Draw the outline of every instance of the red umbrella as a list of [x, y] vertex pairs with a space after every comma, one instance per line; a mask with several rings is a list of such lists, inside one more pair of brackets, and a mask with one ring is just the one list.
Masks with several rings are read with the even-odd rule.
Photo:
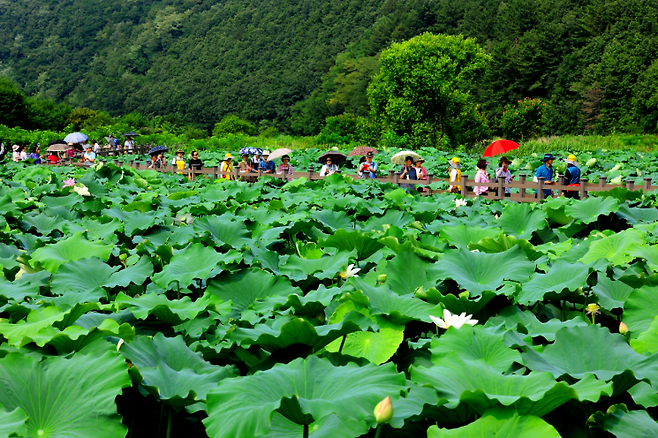
[[362, 147], [358, 147], [351, 151], [348, 155], [348, 157], [357, 156], [362, 156], [367, 154], [365, 153], [371, 152], [375, 154], [379, 153], [379, 151], [371, 147], [365, 146], [360, 146]]
[[496, 140], [487, 148], [483, 154], [483, 157], [492, 157], [496, 155], [505, 153], [511, 150], [518, 149], [520, 145], [515, 142], [508, 140]]

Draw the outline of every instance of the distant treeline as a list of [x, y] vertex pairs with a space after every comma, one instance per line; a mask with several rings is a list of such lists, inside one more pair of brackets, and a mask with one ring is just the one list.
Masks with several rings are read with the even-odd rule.
[[483, 78], [471, 86], [494, 135], [505, 107], [527, 97], [547, 102], [543, 125], [544, 132], [552, 134], [611, 133], [658, 133], [658, 3], [654, 0], [289, 0], [106, 0], [102, 2], [33, 0], [0, 2], [0, 76], [7, 77], [31, 97], [30, 122], [34, 128], [60, 130], [70, 117], [57, 117], [67, 109], [51, 102], [64, 103], [69, 109], [87, 107], [117, 116], [138, 112], [150, 118], [164, 115], [181, 126], [192, 126], [209, 132], [226, 115], [233, 114], [250, 121], [259, 132], [272, 127], [283, 133], [318, 135], [328, 117], [345, 113], [368, 117], [367, 85], [379, 66], [378, 56], [392, 41], [402, 41], [426, 31], [475, 37], [492, 59]]

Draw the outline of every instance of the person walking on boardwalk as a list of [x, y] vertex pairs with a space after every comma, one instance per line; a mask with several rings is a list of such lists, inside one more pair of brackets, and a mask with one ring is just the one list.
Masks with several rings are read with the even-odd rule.
[[179, 170], [178, 174], [183, 174], [182, 170], [186, 168], [186, 162], [183, 156], [184, 156], [184, 152], [182, 149], [178, 149], [176, 152], [171, 164]]
[[366, 155], [366, 160], [360, 164], [357, 172], [360, 177], [368, 179], [368, 178], [372, 179], [376, 178], [377, 168], [377, 164], [373, 160], [374, 154], [370, 150]]
[[222, 164], [221, 169], [222, 172], [228, 172], [224, 174], [223, 174], [222, 178], [229, 180], [234, 180], [234, 175], [232, 174], [233, 170], [233, 161], [232, 163], [233, 156], [229, 153], [227, 153]]
[[[406, 179], [407, 180], [417, 180], [417, 174], [416, 169], [413, 165], [413, 156], [405, 156], [405, 164], [402, 168], [400, 174], [400, 179], [402, 180]], [[412, 184], [400, 184], [400, 188], [409, 189], [407, 190], [412, 190], [416, 187]]]
[[[500, 158], [499, 165], [495, 172], [496, 179], [504, 179], [505, 184], [508, 184], [512, 182], [513, 177], [508, 167], [511, 162], [507, 157], [504, 156]], [[511, 192], [510, 187], [505, 187], [505, 196], [510, 198]]]
[[287, 176], [292, 176], [294, 173], [294, 168], [289, 164], [290, 162], [290, 157], [287, 155], [283, 155], [281, 158], [282, 163], [277, 167], [276, 172], [277, 174], [281, 174], [285, 171], [287, 171]]
[[[571, 187], [580, 187], [581, 170], [577, 166], [577, 157], [571, 153], [565, 161], [567, 164], [567, 168], [565, 172], [565, 184]], [[568, 198], [579, 198], [579, 190], [564, 190], [560, 193], [564, 196]]]
[[[461, 170], [460, 159], [457, 157], [453, 157], [449, 162], [448, 172], [450, 178], [450, 182], [461, 182]], [[461, 185], [449, 185], [449, 193], [461, 193]]]
[[270, 152], [268, 150], [264, 150], [262, 154], [262, 159], [260, 163], [259, 168], [262, 169], [264, 174], [274, 174], [276, 170], [276, 167], [274, 162], [269, 160], [269, 156]]
[[[555, 159], [553, 155], [547, 152], [541, 160], [544, 164], [538, 167], [536, 171], [533, 180], [534, 182], [538, 182], [538, 178], [544, 178], [544, 184], [551, 185], [556, 184], [553, 180], [554, 169], [552, 165]], [[544, 189], [544, 198], [552, 197], [552, 189]], [[538, 188], [535, 196], [538, 197]]]
[[[487, 166], [489, 163], [483, 159], [480, 159], [476, 165], [478, 169], [476, 173], [474, 181], [477, 183], [489, 183], [490, 179], [489, 175], [486, 170]], [[474, 186], [474, 192], [476, 196], [487, 195], [489, 187], [487, 186]]]
[[[240, 173], [250, 173], [252, 169], [251, 163], [249, 159], [249, 154], [247, 153], [243, 153], [242, 155], [242, 159], [238, 164], [239, 169]], [[242, 181], [251, 181], [250, 177], [243, 176], [239, 178]]]

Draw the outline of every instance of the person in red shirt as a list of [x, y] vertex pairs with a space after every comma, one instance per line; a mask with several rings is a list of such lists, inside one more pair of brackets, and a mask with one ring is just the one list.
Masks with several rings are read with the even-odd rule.
[[60, 159], [58, 155], [54, 152], [50, 152], [50, 154], [45, 158], [47, 159], [49, 164], [52, 165], [59, 165], [60, 163]]

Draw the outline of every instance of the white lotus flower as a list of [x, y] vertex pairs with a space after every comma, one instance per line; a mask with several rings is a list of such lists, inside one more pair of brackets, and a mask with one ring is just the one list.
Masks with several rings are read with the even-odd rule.
[[89, 196], [91, 195], [87, 187], [86, 186], [78, 187], [80, 186], [75, 186], [73, 189], [75, 192], [82, 196]]
[[347, 268], [346, 271], [341, 272], [340, 274], [341, 278], [346, 279], [352, 277], [358, 277], [357, 273], [360, 271], [360, 268], [354, 268], [354, 264], [350, 264]]
[[455, 204], [455, 208], [462, 207], [468, 206], [467, 205], [467, 201], [464, 199], [459, 198], [454, 200]]
[[450, 327], [454, 327], [457, 329], [461, 328], [464, 324], [469, 324], [473, 326], [477, 324], [478, 320], [472, 319], [472, 315], [468, 315], [464, 312], [459, 315], [455, 314], [451, 314], [450, 310], [444, 309], [443, 314], [443, 319], [430, 315], [430, 319], [439, 327], [444, 329], [448, 329]]

